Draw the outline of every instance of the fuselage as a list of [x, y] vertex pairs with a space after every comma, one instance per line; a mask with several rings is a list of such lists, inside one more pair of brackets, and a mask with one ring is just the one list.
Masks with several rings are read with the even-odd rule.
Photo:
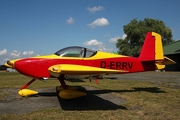
[[[69, 69], [64, 73], [59, 71], [58, 74], [92, 74], [113, 73], [122, 73], [137, 72], [141, 72], [147, 70], [154, 70], [154, 61], [150, 62], [144, 62], [139, 58], [132, 57], [128, 56], [118, 55], [110, 53], [98, 51], [96, 51], [81, 47], [68, 47], [63, 49], [62, 49], [55, 53], [55, 54], [43, 56], [39, 56], [28, 58], [26, 58], [9, 61], [6, 64], [6, 66], [12, 67], [22, 74], [38, 79], [50, 78], [53, 75], [49, 72], [56, 72], [56, 68], [60, 71], [64, 69]], [[51, 69], [51, 71], [48, 70]]]
[[138, 58], [128, 57], [122, 57], [106, 58], [100, 59], [102, 58], [97, 59], [83, 58], [76, 58], [62, 57], [58, 57], [54, 55], [50, 55], [52, 56], [52, 58], [46, 57], [45, 56], [41, 57], [42, 56], [31, 58], [26, 58], [18, 60], [14, 63], [14, 66], [16, 70], [22, 74], [35, 78], [50, 78], [51, 76], [51, 75], [48, 70], [48, 68], [54, 65], [59, 64], [68, 64], [77, 65], [88, 66], [106, 69], [121, 70], [123, 70], [127, 72], [137, 72], [144, 71], [143, 67], [140, 60]]

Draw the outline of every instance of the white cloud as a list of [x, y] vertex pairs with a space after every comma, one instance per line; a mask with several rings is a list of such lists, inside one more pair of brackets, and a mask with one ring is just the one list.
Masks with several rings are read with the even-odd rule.
[[118, 39], [125, 39], [127, 35], [125, 34], [124, 33], [122, 37], [118, 36], [115, 37], [110, 39], [109, 42], [113, 43], [111, 42], [117, 42]]
[[92, 22], [93, 23], [88, 24], [90, 27], [95, 28], [97, 26], [102, 26], [109, 25], [109, 23], [107, 19], [102, 17], [103, 18], [99, 18]]
[[41, 55], [33, 52], [35, 51], [25, 51], [21, 52], [17, 50], [13, 50], [12, 52], [6, 52], [9, 50], [3, 49], [5, 50], [0, 50], [0, 65], [3, 64], [8, 60], [17, 59], [18, 58], [22, 58], [34, 56]]
[[110, 52], [110, 53], [114, 50], [111, 48], [107, 48], [104, 46], [105, 47], [101, 47], [98, 49], [99, 51]]
[[105, 8], [101, 6], [95, 7], [97, 6], [90, 8], [91, 7], [87, 7], [87, 10], [93, 13], [104, 9]]
[[97, 41], [99, 40], [93, 39], [92, 40], [86, 41], [84, 44], [84, 45], [89, 46], [102, 46], [103, 44], [104, 43]]
[[115, 37], [110, 39], [109, 42], [113, 43], [111, 42], [117, 42], [118, 38], [119, 39], [121, 38], [118, 36]]
[[68, 17], [70, 18], [66, 20], [66, 23], [69, 24], [74, 24], [74, 19], [72, 17]]
[[16, 50], [13, 50], [10, 54], [11, 57], [19, 57], [21, 54], [22, 53]]
[[0, 51], [0, 55], [5, 55], [7, 52], [7, 50], [5, 49], [1, 50]]
[[25, 51], [21, 54], [26, 55], [31, 55], [35, 53], [32, 51]]
[[124, 39], [128, 36], [126, 34], [123, 34], [122, 39]]
[[83, 44], [86, 46], [93, 46], [94, 49], [97, 50], [108, 52], [112, 52], [112, 49], [106, 48], [106, 47], [103, 43], [98, 41], [99, 40], [93, 39], [88, 41], [87, 41]]

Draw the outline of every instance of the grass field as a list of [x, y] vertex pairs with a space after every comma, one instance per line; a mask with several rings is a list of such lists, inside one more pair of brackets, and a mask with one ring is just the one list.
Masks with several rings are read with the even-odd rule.
[[[84, 82], [71, 82], [67, 81], [68, 85], [83, 86], [90, 86], [95, 87], [99, 89], [106, 90], [113, 90], [112, 95], [113, 94], [127, 101], [122, 105], [127, 109], [105, 110], [80, 110], [82, 111], [76, 110], [63, 110], [60, 108], [54, 108], [41, 110], [26, 114], [0, 114], [0, 119], [3, 120], [15, 120], [13, 119], [19, 120], [23, 119], [32, 120], [40, 119], [47, 120], [51, 119], [74, 120], [121, 120], [176, 120], [180, 120], [180, 89], [173, 87], [169, 83], [149, 81], [149, 82], [145, 81], [129, 80], [123, 80], [119, 79], [119, 80], [104, 79], [99, 81], [99, 85], [96, 85], [95, 82], [89, 82], [88, 80], [84, 80]], [[0, 100], [2, 99], [10, 93], [2, 91], [7, 88], [15, 89], [19, 88], [31, 79], [27, 77], [16, 73], [12, 73], [0, 72]], [[54, 87], [58, 85], [59, 81], [55, 79], [51, 79], [46, 81], [47, 82], [42, 84], [41, 80], [29, 86], [30, 89], [41, 88]], [[122, 92], [114, 92], [117, 90]]]

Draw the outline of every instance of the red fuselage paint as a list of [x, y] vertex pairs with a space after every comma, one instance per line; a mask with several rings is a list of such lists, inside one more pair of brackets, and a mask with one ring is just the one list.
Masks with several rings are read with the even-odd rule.
[[[59, 64], [67, 64], [78, 65], [89, 66], [107, 69], [120, 70], [124, 70], [128, 72], [140, 72], [144, 71], [146, 66], [148, 67], [148, 70], [153, 69], [154, 69], [154, 65], [147, 63], [143, 65], [140, 59], [139, 58], [129, 57], [121, 57], [117, 58], [108, 58], [102, 59], [88, 60], [81, 58], [83, 59], [61, 59], [53, 58], [55, 59], [43, 58], [29, 58], [21, 59], [15, 62], [15, 69], [22, 74], [35, 78], [50, 78], [51, 76], [48, 70], [48, 68], [54, 65]], [[152, 62], [153, 64], [155, 63], [153, 62]]]

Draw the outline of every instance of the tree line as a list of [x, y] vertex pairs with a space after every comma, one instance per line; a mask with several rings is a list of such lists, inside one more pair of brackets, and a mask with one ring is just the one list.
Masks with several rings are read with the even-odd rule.
[[172, 38], [172, 32], [170, 27], [166, 26], [164, 22], [162, 20], [147, 18], [143, 19], [145, 20], [139, 20], [135, 19], [131, 20], [128, 24], [123, 26], [124, 33], [128, 36], [124, 39], [118, 39], [117, 44], [116, 42], [116, 46], [119, 50], [118, 53], [123, 55], [127, 55], [131, 56], [138, 57], [142, 46], [147, 32], [151, 31], [154, 32], [159, 33], [162, 37], [163, 46], [164, 45], [174, 42], [174, 41]]

